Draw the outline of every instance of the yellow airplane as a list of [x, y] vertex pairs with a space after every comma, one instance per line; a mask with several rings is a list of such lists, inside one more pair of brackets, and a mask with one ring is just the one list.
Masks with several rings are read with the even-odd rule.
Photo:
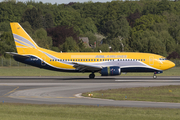
[[108, 76], [119, 75], [123, 72], [154, 72], [153, 79], [157, 78], [156, 74], [162, 73], [163, 71], [171, 68], [175, 66], [175, 64], [164, 57], [159, 55], [148, 53], [125, 52], [95, 52], [87, 53], [83, 52], [63, 53], [56, 52], [39, 47], [20, 25], [19, 23], [14, 22], [10, 23], [17, 51], [17, 53], [11, 52], [6, 52], [12, 55], [14, 55], [13, 56], [15, 60], [20, 62], [41, 68], [57, 71], [70, 72], [92, 72], [89, 76], [92, 80], [95, 76], [94, 72], [98, 72], [103, 76]]

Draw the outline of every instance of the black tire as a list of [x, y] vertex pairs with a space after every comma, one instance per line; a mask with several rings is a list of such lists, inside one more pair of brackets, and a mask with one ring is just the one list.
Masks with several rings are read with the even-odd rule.
[[95, 78], [95, 74], [90, 74], [89, 77], [90, 79], [94, 79]]
[[154, 79], [158, 78], [157, 77], [154, 73], [153, 78]]

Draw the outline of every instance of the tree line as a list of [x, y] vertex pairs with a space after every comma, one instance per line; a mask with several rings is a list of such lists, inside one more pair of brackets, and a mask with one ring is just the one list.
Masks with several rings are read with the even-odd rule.
[[[9, 24], [11, 22], [19, 22], [22, 26], [35, 41], [41, 47], [57, 51], [70, 52], [97, 52], [100, 50], [104, 52], [116, 52], [120, 51], [131, 52], [145, 52], [159, 54], [167, 57], [167, 56], [173, 52], [180, 54], [180, 1], [176, 0], [175, 1], [163, 0], [148, 0], [132, 1], [128, 0], [124, 1], [120, 0], [103, 3], [98, 2], [94, 3], [90, 1], [89, 2], [79, 3], [72, 2], [68, 4], [55, 4], [29, 1], [24, 3], [13, 0], [5, 0], [0, 3], [0, 49], [0, 56], [6, 56], [5, 52], [10, 51], [16, 51]], [[89, 37], [89, 42], [93, 47], [86, 46], [78, 37]]]

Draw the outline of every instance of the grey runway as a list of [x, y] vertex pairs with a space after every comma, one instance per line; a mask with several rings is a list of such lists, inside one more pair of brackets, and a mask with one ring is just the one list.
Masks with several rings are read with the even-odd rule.
[[0, 102], [20, 103], [43, 104], [64, 104], [81, 105], [110, 106], [133, 107], [144, 107], [167, 108], [180, 108], [180, 103], [172, 103], [154, 102], [132, 101], [120, 101], [108, 100], [96, 99], [80, 97], [79, 96], [80, 93], [98, 90], [111, 89], [119, 88], [136, 87], [162, 86], [167, 85], [180, 85], [180, 77], [158, 77], [158, 79], [152, 79], [152, 77], [123, 77], [119, 76], [117, 77], [98, 77], [95, 79], [89, 79], [85, 77], [0, 77]]

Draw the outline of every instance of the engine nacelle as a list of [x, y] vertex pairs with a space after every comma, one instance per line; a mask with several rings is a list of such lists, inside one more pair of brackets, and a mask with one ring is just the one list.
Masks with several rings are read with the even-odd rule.
[[121, 70], [119, 66], [112, 66], [110, 67], [104, 67], [100, 72], [102, 76], [111, 76], [120, 75], [121, 74]]

